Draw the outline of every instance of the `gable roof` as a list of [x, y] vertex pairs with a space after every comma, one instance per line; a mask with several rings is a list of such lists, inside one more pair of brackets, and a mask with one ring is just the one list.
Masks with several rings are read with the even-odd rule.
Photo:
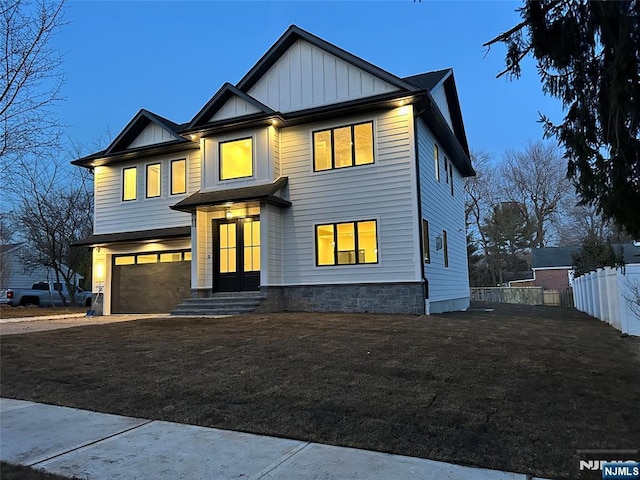
[[417, 90], [416, 86], [336, 46], [302, 29], [295, 25], [291, 25], [284, 33], [237, 84], [238, 89], [247, 92], [276, 62], [296, 41], [301, 39], [330, 53], [343, 60], [352, 64], [370, 74], [378, 77], [402, 90], [411, 92]]
[[270, 108], [244, 92], [240, 90], [228, 82], [226, 82], [197, 114], [193, 118], [186, 127], [187, 130], [210, 123], [211, 118], [231, 97], [235, 95], [256, 108], [265, 115], [274, 115], [276, 112]]
[[404, 77], [404, 80], [422, 89], [432, 90], [452, 73], [452, 69], [450, 68], [434, 71], [418, 74], [406, 77]]
[[183, 142], [189, 141], [181, 137], [177, 132], [181, 126], [167, 119], [145, 109], [141, 109], [129, 122], [121, 132], [103, 152], [107, 155], [127, 150], [129, 146], [146, 127], [151, 123], [155, 123], [172, 134], [174, 141]]
[[23, 243], [18, 243], [16, 244], [4, 244], [0, 245], [0, 254], [5, 254], [10, 252], [17, 248], [26, 245]]
[[457, 138], [467, 155], [470, 155], [464, 124], [455, 81], [452, 68], [440, 70], [414, 75], [403, 79], [421, 88], [431, 91], [442, 84], [444, 87], [454, 132]]

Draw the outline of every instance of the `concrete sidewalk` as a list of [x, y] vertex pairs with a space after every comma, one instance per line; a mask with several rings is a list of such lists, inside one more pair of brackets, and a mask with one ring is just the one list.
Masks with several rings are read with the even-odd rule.
[[316, 479], [337, 480], [356, 479], [379, 480], [414, 478], [440, 480], [527, 480], [527, 475], [454, 465], [430, 460], [258, 435], [158, 421], [133, 418], [11, 399], [0, 398], [0, 459], [6, 462], [31, 466], [62, 475], [90, 479], [190, 479], [253, 479]]

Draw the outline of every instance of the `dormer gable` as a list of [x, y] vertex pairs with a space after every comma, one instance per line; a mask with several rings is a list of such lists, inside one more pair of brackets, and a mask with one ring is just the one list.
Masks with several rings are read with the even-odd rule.
[[227, 82], [218, 91], [195, 116], [188, 125], [187, 130], [214, 122], [239, 117], [243, 117], [262, 114], [267, 116], [275, 114], [274, 110], [268, 107], [249, 95]]
[[400, 91], [412, 92], [418, 90], [414, 85], [348, 52], [297, 27], [293, 24], [243, 78], [237, 85], [238, 89], [277, 111], [285, 113], [333, 104]]
[[164, 118], [145, 109], [141, 109], [125, 127], [104, 152], [107, 155], [147, 146], [172, 142], [185, 142], [188, 141], [176, 133], [180, 126]]

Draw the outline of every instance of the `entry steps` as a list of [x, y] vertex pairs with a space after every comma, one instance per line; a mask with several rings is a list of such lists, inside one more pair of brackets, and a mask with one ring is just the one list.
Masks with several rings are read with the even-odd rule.
[[169, 313], [173, 316], [205, 316], [228, 315], [236, 315], [253, 312], [259, 306], [261, 301], [267, 297], [259, 292], [218, 292], [207, 298], [189, 298], [185, 300]]

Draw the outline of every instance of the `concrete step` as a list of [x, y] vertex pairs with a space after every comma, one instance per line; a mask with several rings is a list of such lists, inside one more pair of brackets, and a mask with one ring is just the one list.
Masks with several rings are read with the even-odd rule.
[[220, 315], [235, 315], [253, 312], [266, 297], [259, 292], [221, 292], [206, 298], [190, 298], [186, 299], [171, 312], [169, 313], [174, 316], [197, 316]]

